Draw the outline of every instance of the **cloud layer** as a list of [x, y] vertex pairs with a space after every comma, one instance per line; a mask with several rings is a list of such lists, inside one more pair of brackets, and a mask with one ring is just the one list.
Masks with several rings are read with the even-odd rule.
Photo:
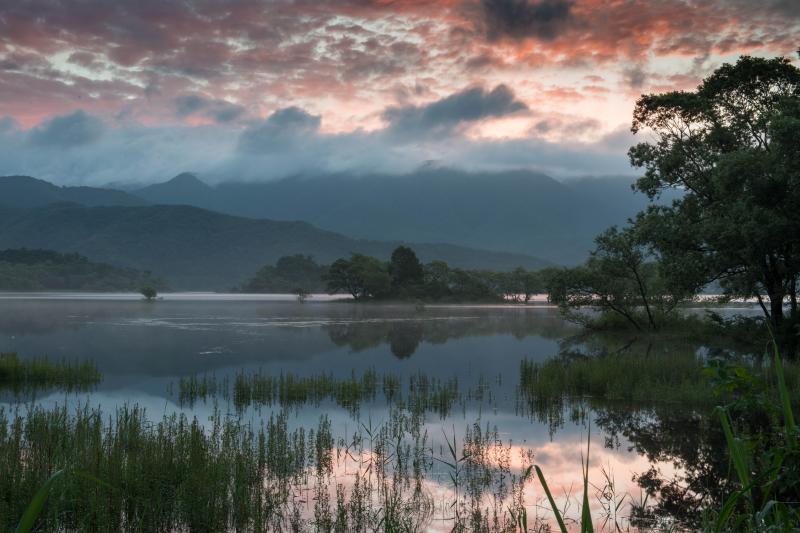
[[174, 171], [214, 169], [215, 175], [238, 172], [251, 176], [304, 171], [346, 169], [390, 170], [418, 165], [430, 160], [483, 167], [517, 164], [580, 174], [600, 157], [598, 171], [625, 171], [624, 154], [610, 144], [629, 121], [633, 103], [641, 92], [691, 88], [716, 66], [741, 54], [793, 55], [800, 41], [800, 11], [795, 0], [393, 0], [86, 0], [21, 0], [0, 5], [0, 173], [25, 172], [66, 180], [162, 179]]
[[[507, 87], [499, 86], [491, 90], [474, 86], [424, 106], [386, 109], [387, 125], [376, 130], [335, 133], [321, 130], [322, 118], [295, 106], [277, 110], [265, 119], [253, 119], [244, 126], [234, 124], [147, 126], [132, 122], [104, 123], [99, 117], [80, 111], [55, 117], [28, 131], [6, 119], [0, 131], [0, 158], [3, 174], [28, 174], [60, 183], [104, 184], [113, 182], [144, 183], [163, 180], [185, 170], [197, 172], [209, 181], [275, 179], [293, 175], [341, 173], [400, 174], [433, 164], [472, 170], [502, 170], [531, 167], [560, 176], [583, 174], [616, 174], [628, 171], [623, 147], [608, 135], [595, 142], [563, 145], [532, 137], [495, 139], [470, 136], [467, 126], [523, 113], [526, 119], [541, 119], [521, 104]], [[185, 112], [194, 114], [206, 106], [190, 104]], [[572, 124], [575, 130], [596, 125]], [[620, 132], [626, 141], [631, 141], [630, 133]], [[59, 148], [57, 158], [51, 153]]]

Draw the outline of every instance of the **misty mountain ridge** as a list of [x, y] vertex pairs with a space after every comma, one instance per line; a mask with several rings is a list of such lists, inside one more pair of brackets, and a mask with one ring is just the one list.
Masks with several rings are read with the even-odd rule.
[[542, 173], [523, 171], [470, 173], [431, 165], [407, 175], [355, 175], [296, 176], [268, 182], [243, 182], [229, 181], [210, 186], [192, 173], [182, 173], [165, 182], [121, 191], [107, 188], [59, 187], [35, 178], [14, 177], [0, 178], [0, 204], [16, 207], [36, 207], [66, 201], [88, 206], [107, 205], [189, 205], [240, 217], [281, 221], [304, 221], [323, 229], [364, 240], [420, 242], [446, 242], [470, 248], [532, 255], [558, 264], [575, 264], [584, 260], [592, 248], [595, 236], [611, 225], [624, 223], [647, 205], [647, 197], [631, 192], [632, 177], [587, 178], [558, 181]]
[[155, 272], [175, 289], [199, 289], [225, 290], [242, 283], [264, 265], [273, 264], [283, 255], [310, 254], [319, 262], [328, 264], [355, 251], [387, 260], [398, 244], [409, 244], [424, 261], [443, 260], [455, 267], [497, 270], [510, 270], [518, 266], [535, 269], [550, 265], [546, 261], [523, 254], [484, 251], [446, 244], [429, 244], [358, 240], [317, 228], [307, 223], [252, 219], [222, 214], [191, 206], [113, 206], [89, 207], [72, 204], [54, 204], [49, 206], [24, 209], [0, 207], [0, 248], [41, 248], [64, 252], [77, 252], [95, 261]]
[[559, 181], [540, 173], [528, 171], [470, 173], [432, 166], [407, 175], [352, 175], [300, 176], [265, 182], [243, 182], [229, 181], [209, 186], [193, 175], [130, 192], [154, 203], [193, 205], [232, 215], [279, 220], [304, 220], [316, 226], [357, 238], [425, 242], [447, 242], [475, 248], [531, 254], [562, 264], [574, 264], [584, 260], [592, 248], [595, 236], [611, 225], [624, 223], [647, 205], [647, 197], [631, 192], [632, 177], [587, 178]]
[[140, 197], [116, 189], [81, 186], [57, 186], [47, 181], [27, 176], [14, 175], [0, 177], [0, 206], [24, 208], [39, 207], [64, 202], [81, 204], [87, 206], [115, 205], [128, 206], [144, 205], [148, 203]]
[[210, 202], [210, 198], [214, 193], [215, 189], [202, 181], [194, 173], [184, 172], [165, 182], [153, 184], [140, 189], [133, 189], [129, 192], [151, 203], [160, 204], [182, 204], [203, 207]]

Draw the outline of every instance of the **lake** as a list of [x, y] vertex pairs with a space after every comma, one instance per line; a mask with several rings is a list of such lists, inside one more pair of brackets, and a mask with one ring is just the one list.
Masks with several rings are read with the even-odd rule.
[[[385, 389], [388, 382], [430, 387], [429, 397], [449, 390], [447, 400], [430, 401], [416, 411], [430, 457], [420, 477], [428, 508], [420, 520], [420, 530], [451, 531], [455, 518], [454, 499], [495, 509], [511, 508], [516, 478], [524, 492], [518, 499], [530, 520], [552, 521], [546, 496], [531, 476], [522, 480], [527, 466], [535, 462], [544, 472], [557, 501], [573, 519], [582, 493], [582, 461], [588, 453], [592, 511], [599, 526], [648, 527], [686, 519], [663, 512], [633, 519], [631, 505], [644, 503], [643, 488], [666, 479], [710, 479], [719, 465], [708, 459], [718, 437], [705, 430], [713, 425], [706, 412], [675, 405], [648, 406], [578, 400], [544, 408], [527, 403], [518, 391], [521, 360], [538, 362], [607, 344], [610, 349], [636, 349], [635, 339], [615, 339], [609, 342], [583, 337], [579, 328], [562, 320], [557, 310], [545, 305], [471, 306], [467, 305], [435, 306], [354, 304], [316, 295], [303, 304], [285, 296], [198, 294], [171, 294], [149, 303], [134, 295], [40, 294], [8, 293], [0, 296], [0, 352], [17, 352], [20, 357], [94, 361], [104, 379], [89, 392], [38, 392], [38, 405], [100, 406], [107, 412], [132, 403], [144, 407], [152, 419], [180, 412], [206, 423], [220, 412], [258, 424], [281, 412], [290, 428], [315, 428], [325, 416], [336, 449], [343, 450], [358, 439], [361, 457], [336, 453], [330, 486], [351, 486], [354, 472], [375, 449], [364, 442], [364, 432], [393, 423], [398, 414]], [[232, 393], [184, 394], [191, 381], [213, 380], [221, 388], [243, 376], [327, 376], [332, 380], [360, 379], [366, 372], [384, 383], [353, 404], [330, 396], [288, 404], [278, 401], [242, 402]], [[482, 442], [485, 487], [460, 489], [450, 475], [459, 465], [447, 460], [449, 444], [454, 442], [457, 456], [477, 441]], [[689, 350], [702, 355], [704, 347], [680, 342], [656, 347], [661, 357], [669, 357], [672, 351]], [[32, 398], [19, 398], [5, 391], [0, 398], [7, 409]], [[315, 504], [309, 498], [298, 500], [302, 516], [313, 516]], [[464, 467], [471, 487], [477, 466], [467, 461]]]

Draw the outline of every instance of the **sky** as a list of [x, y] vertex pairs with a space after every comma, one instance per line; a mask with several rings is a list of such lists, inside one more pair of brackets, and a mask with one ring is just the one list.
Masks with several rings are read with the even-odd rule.
[[742, 55], [797, 57], [800, 40], [800, 0], [88, 0], [0, 0], [0, 175], [25, 174], [63, 184], [147, 183], [165, 180], [187, 170], [208, 181], [274, 179], [292, 175], [329, 173], [398, 174], [433, 165], [485, 171], [526, 168], [546, 172], [557, 177], [632, 174], [625, 151], [637, 140], [629, 131], [633, 107], [640, 94], [692, 89], [717, 67]]

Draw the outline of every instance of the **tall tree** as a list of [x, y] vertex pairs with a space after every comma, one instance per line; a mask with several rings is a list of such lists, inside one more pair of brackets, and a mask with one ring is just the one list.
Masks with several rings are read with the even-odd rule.
[[793, 354], [796, 349], [796, 327], [798, 323], [797, 290], [800, 271], [800, 71], [784, 58], [766, 59], [743, 56], [734, 64], [722, 65], [694, 91], [641, 96], [635, 107], [632, 132], [651, 135], [654, 140], [634, 145], [628, 152], [633, 165], [646, 170], [634, 187], [654, 199], [665, 189], [678, 189], [684, 194], [670, 206], [652, 206], [636, 220], [661, 258], [665, 275], [698, 285], [718, 281], [729, 296], [756, 298], [784, 347]]
[[585, 264], [574, 268], [558, 270], [547, 273], [548, 296], [551, 302], [557, 304], [568, 317], [576, 321], [589, 324], [592, 319], [579, 311], [586, 307], [617, 314], [637, 329], [658, 329], [664, 316], [671, 312], [679, 303], [693, 296], [695, 287], [670, 283], [661, 276], [661, 267], [643, 239], [638, 226], [631, 226], [621, 229], [612, 227], [596, 238], [596, 247]]
[[330, 267], [326, 276], [327, 288], [330, 293], [345, 291], [352, 295], [354, 299], [359, 300], [374, 297], [379, 297], [387, 295], [391, 288], [391, 281], [385, 263], [375, 258], [356, 253], [352, 253], [350, 259], [341, 258], [335, 261]]
[[399, 246], [392, 253], [389, 265], [389, 272], [391, 276], [392, 285], [395, 290], [411, 289], [422, 284], [424, 280], [424, 271], [423, 266], [415, 253], [411, 248], [404, 246]]

